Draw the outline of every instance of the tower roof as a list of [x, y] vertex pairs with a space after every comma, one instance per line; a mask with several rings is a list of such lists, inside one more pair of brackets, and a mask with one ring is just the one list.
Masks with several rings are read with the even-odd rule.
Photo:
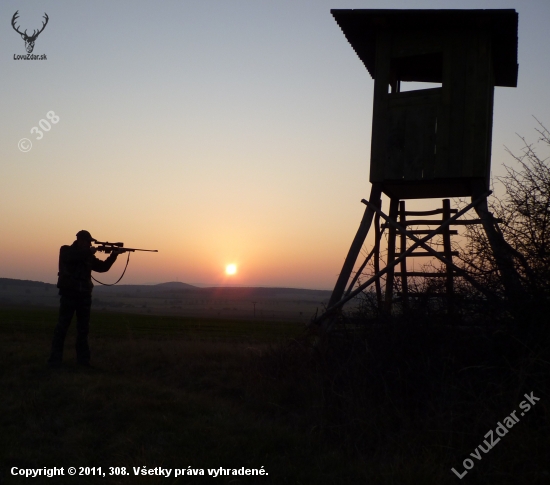
[[[470, 31], [487, 31], [491, 34], [493, 65], [496, 86], [516, 87], [518, 71], [517, 54], [518, 32], [518, 13], [512, 9], [486, 10], [435, 10], [429, 9], [401, 10], [375, 9], [333, 9], [331, 12], [349, 42], [373, 78], [375, 77], [375, 58], [377, 33], [384, 30], [397, 31], [416, 31], [447, 32], [451, 30]], [[441, 80], [434, 79], [428, 56], [425, 66], [415, 63], [410, 65], [415, 72], [408, 73], [410, 77], [421, 82], [422, 72], [426, 72], [426, 80], [441, 82]]]

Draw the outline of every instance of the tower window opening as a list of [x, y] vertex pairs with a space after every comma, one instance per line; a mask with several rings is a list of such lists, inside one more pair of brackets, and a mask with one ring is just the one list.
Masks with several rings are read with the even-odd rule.
[[432, 53], [420, 55], [401, 57], [396, 57], [391, 59], [390, 75], [390, 80], [388, 88], [388, 92], [393, 94], [395, 93], [427, 89], [438, 88], [442, 88], [443, 70], [443, 53]]

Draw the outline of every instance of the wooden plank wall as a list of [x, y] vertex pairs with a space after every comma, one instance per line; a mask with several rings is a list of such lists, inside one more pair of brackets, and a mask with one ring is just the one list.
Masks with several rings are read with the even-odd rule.
[[[494, 81], [492, 68], [490, 35], [486, 32], [456, 30], [442, 33], [419, 33], [383, 31], [378, 34], [376, 48], [376, 75], [374, 92], [370, 180], [374, 183], [382, 183], [388, 180], [422, 180], [415, 165], [423, 164], [424, 179], [462, 179], [475, 178], [489, 181]], [[391, 78], [391, 57], [396, 57], [432, 54], [438, 50], [443, 51], [443, 86], [437, 101], [438, 107], [434, 108], [434, 98], [424, 97], [422, 91], [394, 94], [389, 94], [388, 89]], [[430, 142], [420, 126], [429, 125], [435, 114], [437, 118], [436, 153], [434, 157], [425, 157], [421, 152], [426, 150], [422, 147]], [[397, 135], [400, 129], [407, 140], [400, 140]], [[415, 149], [419, 154], [423, 161], [414, 160]], [[425, 102], [425, 111], [421, 106]]]

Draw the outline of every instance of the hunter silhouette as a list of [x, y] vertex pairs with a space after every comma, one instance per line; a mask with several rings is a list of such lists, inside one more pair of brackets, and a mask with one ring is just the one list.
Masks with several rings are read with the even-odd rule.
[[119, 253], [116, 249], [112, 251], [108, 258], [103, 261], [95, 257], [96, 248], [90, 247], [95, 240], [88, 231], [82, 230], [77, 233], [76, 239], [71, 246], [65, 245], [60, 248], [58, 281], [57, 286], [61, 297], [58, 323], [55, 327], [50, 357], [48, 363], [53, 366], [61, 365], [63, 358], [63, 351], [65, 338], [74, 313], [76, 312], [77, 322], [76, 353], [78, 363], [86, 366], [90, 365], [90, 352], [88, 342], [89, 325], [93, 284], [91, 278], [91, 271], [107, 272], [116, 260]]

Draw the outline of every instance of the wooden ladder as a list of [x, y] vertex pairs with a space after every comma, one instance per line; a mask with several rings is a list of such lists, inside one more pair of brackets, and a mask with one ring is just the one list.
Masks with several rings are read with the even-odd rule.
[[[409, 309], [409, 296], [408, 277], [430, 277], [447, 278], [445, 283], [448, 313], [452, 313], [454, 308], [454, 283], [453, 256], [458, 256], [458, 252], [452, 250], [451, 241], [451, 236], [459, 234], [457, 230], [450, 229], [449, 225], [443, 228], [440, 233], [443, 239], [443, 251], [437, 253], [446, 258], [451, 264], [445, 263], [446, 273], [419, 271], [408, 271], [407, 266], [407, 258], [430, 257], [434, 255], [426, 251], [414, 251], [407, 255], [407, 237], [404, 233], [399, 235], [399, 252], [396, 252], [397, 232], [395, 228], [386, 223], [380, 226], [384, 229], [389, 229], [388, 244], [388, 266], [400, 255], [406, 254], [405, 258], [400, 262], [400, 271], [396, 272], [389, 270], [387, 274], [384, 307], [386, 312], [390, 314], [393, 301], [393, 295], [394, 277], [401, 277], [401, 295], [404, 312]], [[398, 204], [398, 211], [392, 210], [391, 205], [389, 217], [395, 220], [397, 214], [399, 224], [406, 228], [413, 226], [438, 226], [449, 219], [452, 214], [456, 214], [459, 210], [450, 208], [450, 199], [443, 199], [442, 208], [426, 211], [406, 211], [405, 201], [391, 201], [394, 207]], [[434, 229], [414, 229], [409, 232], [414, 235], [427, 235]], [[441, 220], [433, 219], [407, 219], [407, 217], [414, 216], [426, 217], [441, 214]], [[462, 224], [467, 221], [458, 221]]]

